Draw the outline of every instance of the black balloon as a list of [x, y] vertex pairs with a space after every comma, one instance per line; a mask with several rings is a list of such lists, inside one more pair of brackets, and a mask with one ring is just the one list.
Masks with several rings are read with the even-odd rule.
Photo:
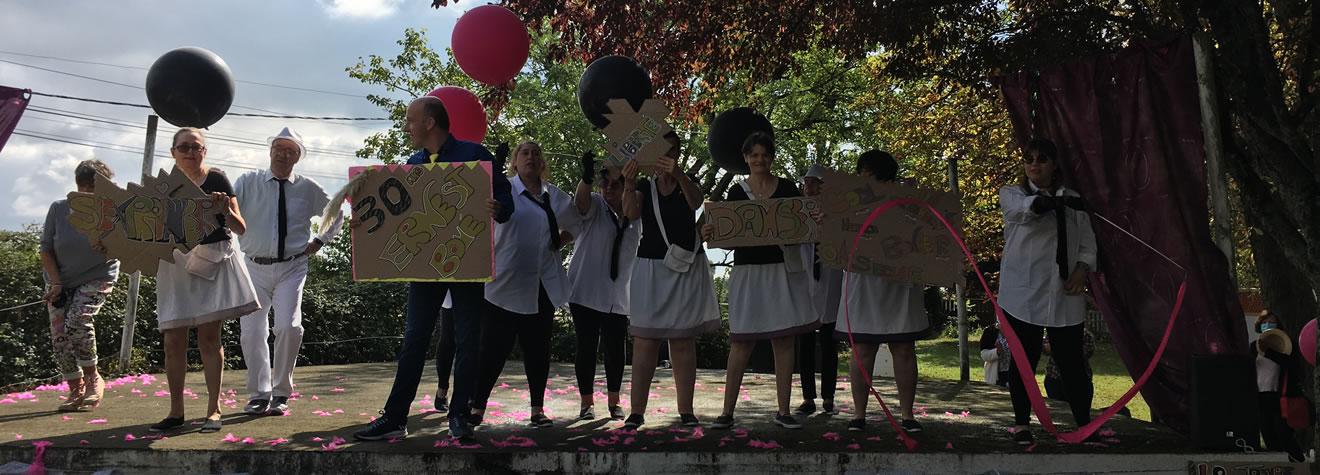
[[741, 149], [744, 142], [754, 132], [766, 132], [773, 137], [774, 133], [773, 126], [765, 116], [748, 107], [739, 107], [724, 112], [717, 116], [710, 128], [708, 135], [708, 147], [713, 160], [722, 168], [735, 174], [748, 174], [750, 170], [743, 157]]
[[233, 101], [235, 86], [228, 66], [217, 54], [201, 48], [187, 47], [169, 51], [156, 60], [149, 70], [145, 85], [148, 101], [157, 115], [169, 123], [179, 127], [207, 127], [219, 121], [228, 111]]
[[602, 129], [610, 123], [604, 114], [611, 112], [607, 105], [610, 99], [625, 98], [634, 109], [639, 109], [644, 101], [652, 97], [653, 91], [649, 73], [632, 58], [616, 55], [612, 55], [599, 58], [590, 64], [579, 81], [577, 99], [586, 118], [598, 129]]

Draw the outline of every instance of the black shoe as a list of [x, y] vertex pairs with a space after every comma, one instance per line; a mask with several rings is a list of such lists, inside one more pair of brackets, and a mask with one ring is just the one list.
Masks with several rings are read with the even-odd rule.
[[594, 406], [586, 406], [581, 409], [577, 421], [589, 421], [595, 419], [594, 410]]
[[163, 432], [172, 431], [180, 428], [185, 425], [185, 421], [183, 417], [174, 418], [168, 417], [149, 427], [150, 432]]
[[816, 411], [816, 406], [813, 401], [804, 401], [794, 412], [794, 414], [804, 416], [808, 416], [812, 414]]
[[825, 401], [822, 405], [821, 413], [825, 415], [836, 415], [840, 412], [835, 408], [833, 401]]
[[449, 408], [448, 409], [447, 398], [443, 396], [435, 398], [433, 403], [434, 409], [438, 412], [448, 412]]
[[624, 423], [623, 428], [627, 430], [636, 430], [645, 423], [644, 416], [640, 414], [633, 414], [628, 417]]
[[774, 423], [784, 428], [791, 429], [801, 429], [802, 425], [792, 416], [787, 414], [777, 414], [774, 418]]
[[458, 439], [466, 439], [472, 437], [473, 433], [472, 427], [462, 417], [449, 417], [449, 433], [451, 438]]
[[729, 415], [720, 415], [710, 427], [713, 429], [723, 430], [732, 428], [735, 422], [733, 416]]
[[374, 441], [406, 437], [408, 433], [405, 423], [393, 422], [383, 415], [377, 418], [367, 425], [367, 427], [354, 433], [353, 437], [358, 440], [367, 441]]
[[905, 419], [901, 421], [901, 426], [905, 432], [912, 433], [919, 433], [923, 431], [923, 427], [920, 423], [913, 419]]
[[1035, 443], [1035, 439], [1033, 434], [1028, 428], [1023, 430], [1020, 430], [1013, 434], [1013, 439], [1017, 445], [1028, 446]]
[[696, 427], [701, 425], [699, 419], [693, 414], [680, 414], [680, 420], [682, 425], [688, 427]]
[[611, 405], [609, 408], [610, 419], [615, 420], [623, 420], [626, 416], [620, 405]]
[[270, 401], [266, 399], [251, 399], [244, 408], [244, 413], [251, 415], [264, 415], [269, 409], [270, 405]]
[[270, 403], [266, 414], [274, 416], [283, 416], [289, 409], [288, 402], [289, 398], [284, 396], [275, 396]]
[[467, 424], [473, 428], [482, 425], [484, 421], [484, 413], [482, 414], [469, 414], [466, 418]]
[[552, 427], [553, 423], [551, 419], [541, 413], [537, 413], [539, 414], [532, 415], [528, 425], [533, 428], [545, 428]]
[[848, 431], [864, 431], [866, 427], [866, 420], [862, 418], [853, 419], [848, 423], [847, 428]]

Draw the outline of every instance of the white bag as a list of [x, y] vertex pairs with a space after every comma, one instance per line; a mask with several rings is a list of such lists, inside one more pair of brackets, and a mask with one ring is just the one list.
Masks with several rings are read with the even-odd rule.
[[696, 254], [694, 251], [690, 251], [670, 242], [665, 227], [658, 202], [660, 198], [658, 192], [654, 179], [650, 181], [652, 195], [653, 209], [658, 227], [660, 231], [662, 238], [668, 246], [664, 260], [665, 266], [674, 271], [680, 273], [687, 273], [695, 260]]
[[223, 241], [195, 246], [187, 255], [187, 260], [185, 264], [185, 270], [195, 276], [212, 282], [218, 275], [222, 263], [234, 254], [233, 246], [230, 240]]

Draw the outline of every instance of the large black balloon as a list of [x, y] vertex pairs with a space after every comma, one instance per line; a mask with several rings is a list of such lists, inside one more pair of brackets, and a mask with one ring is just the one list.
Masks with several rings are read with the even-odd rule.
[[149, 70], [145, 85], [148, 101], [157, 115], [169, 123], [179, 127], [207, 127], [219, 121], [228, 111], [233, 101], [235, 87], [229, 67], [217, 54], [201, 48], [187, 47], [169, 51], [156, 60]]
[[609, 121], [603, 114], [611, 112], [607, 105], [610, 99], [625, 98], [634, 109], [639, 109], [644, 101], [652, 97], [653, 91], [649, 73], [633, 59], [625, 56], [612, 55], [599, 58], [589, 65], [579, 81], [577, 99], [586, 118], [598, 129], [602, 129], [608, 125]]
[[741, 149], [744, 142], [754, 132], [766, 132], [773, 137], [774, 133], [773, 126], [765, 116], [748, 107], [739, 107], [724, 112], [717, 116], [708, 132], [708, 148], [713, 159], [719, 166], [730, 172], [738, 174], [748, 174], [750, 170], [743, 157]]

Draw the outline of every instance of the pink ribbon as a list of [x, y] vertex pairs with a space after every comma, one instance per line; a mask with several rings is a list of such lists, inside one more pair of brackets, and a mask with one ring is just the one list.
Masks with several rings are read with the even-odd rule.
[[[1085, 440], [1130, 401], [1146, 383], [1162, 358], [1183, 303], [1188, 279], [1184, 275], [1164, 333], [1151, 361], [1131, 388], [1112, 405], [1089, 423], [1073, 432], [1060, 433], [1054, 425], [1035, 378], [1034, 369], [1025, 364], [1015, 364], [1032, 406], [1043, 428], [1063, 443], [1079, 443]], [[971, 266], [992, 304], [999, 324], [1013, 358], [1019, 362], [1029, 362], [1020, 340], [1013, 330], [966, 244], [949, 221], [933, 206], [925, 201], [913, 198], [895, 198], [882, 203], [872, 210], [855, 235], [848, 255], [846, 270], [851, 272], [852, 262], [864, 233], [879, 216], [898, 206], [915, 205], [925, 207], [942, 223], [958, 245]], [[866, 381], [869, 391], [879, 403], [889, 422], [909, 451], [915, 450], [917, 443], [902, 429], [873, 386], [871, 378], [861, 367], [851, 329], [847, 295], [847, 274], [845, 274], [843, 293], [846, 326], [854, 363]], [[1099, 216], [1101, 220], [1129, 236], [1181, 269], [1174, 261], [1107, 219]]]

